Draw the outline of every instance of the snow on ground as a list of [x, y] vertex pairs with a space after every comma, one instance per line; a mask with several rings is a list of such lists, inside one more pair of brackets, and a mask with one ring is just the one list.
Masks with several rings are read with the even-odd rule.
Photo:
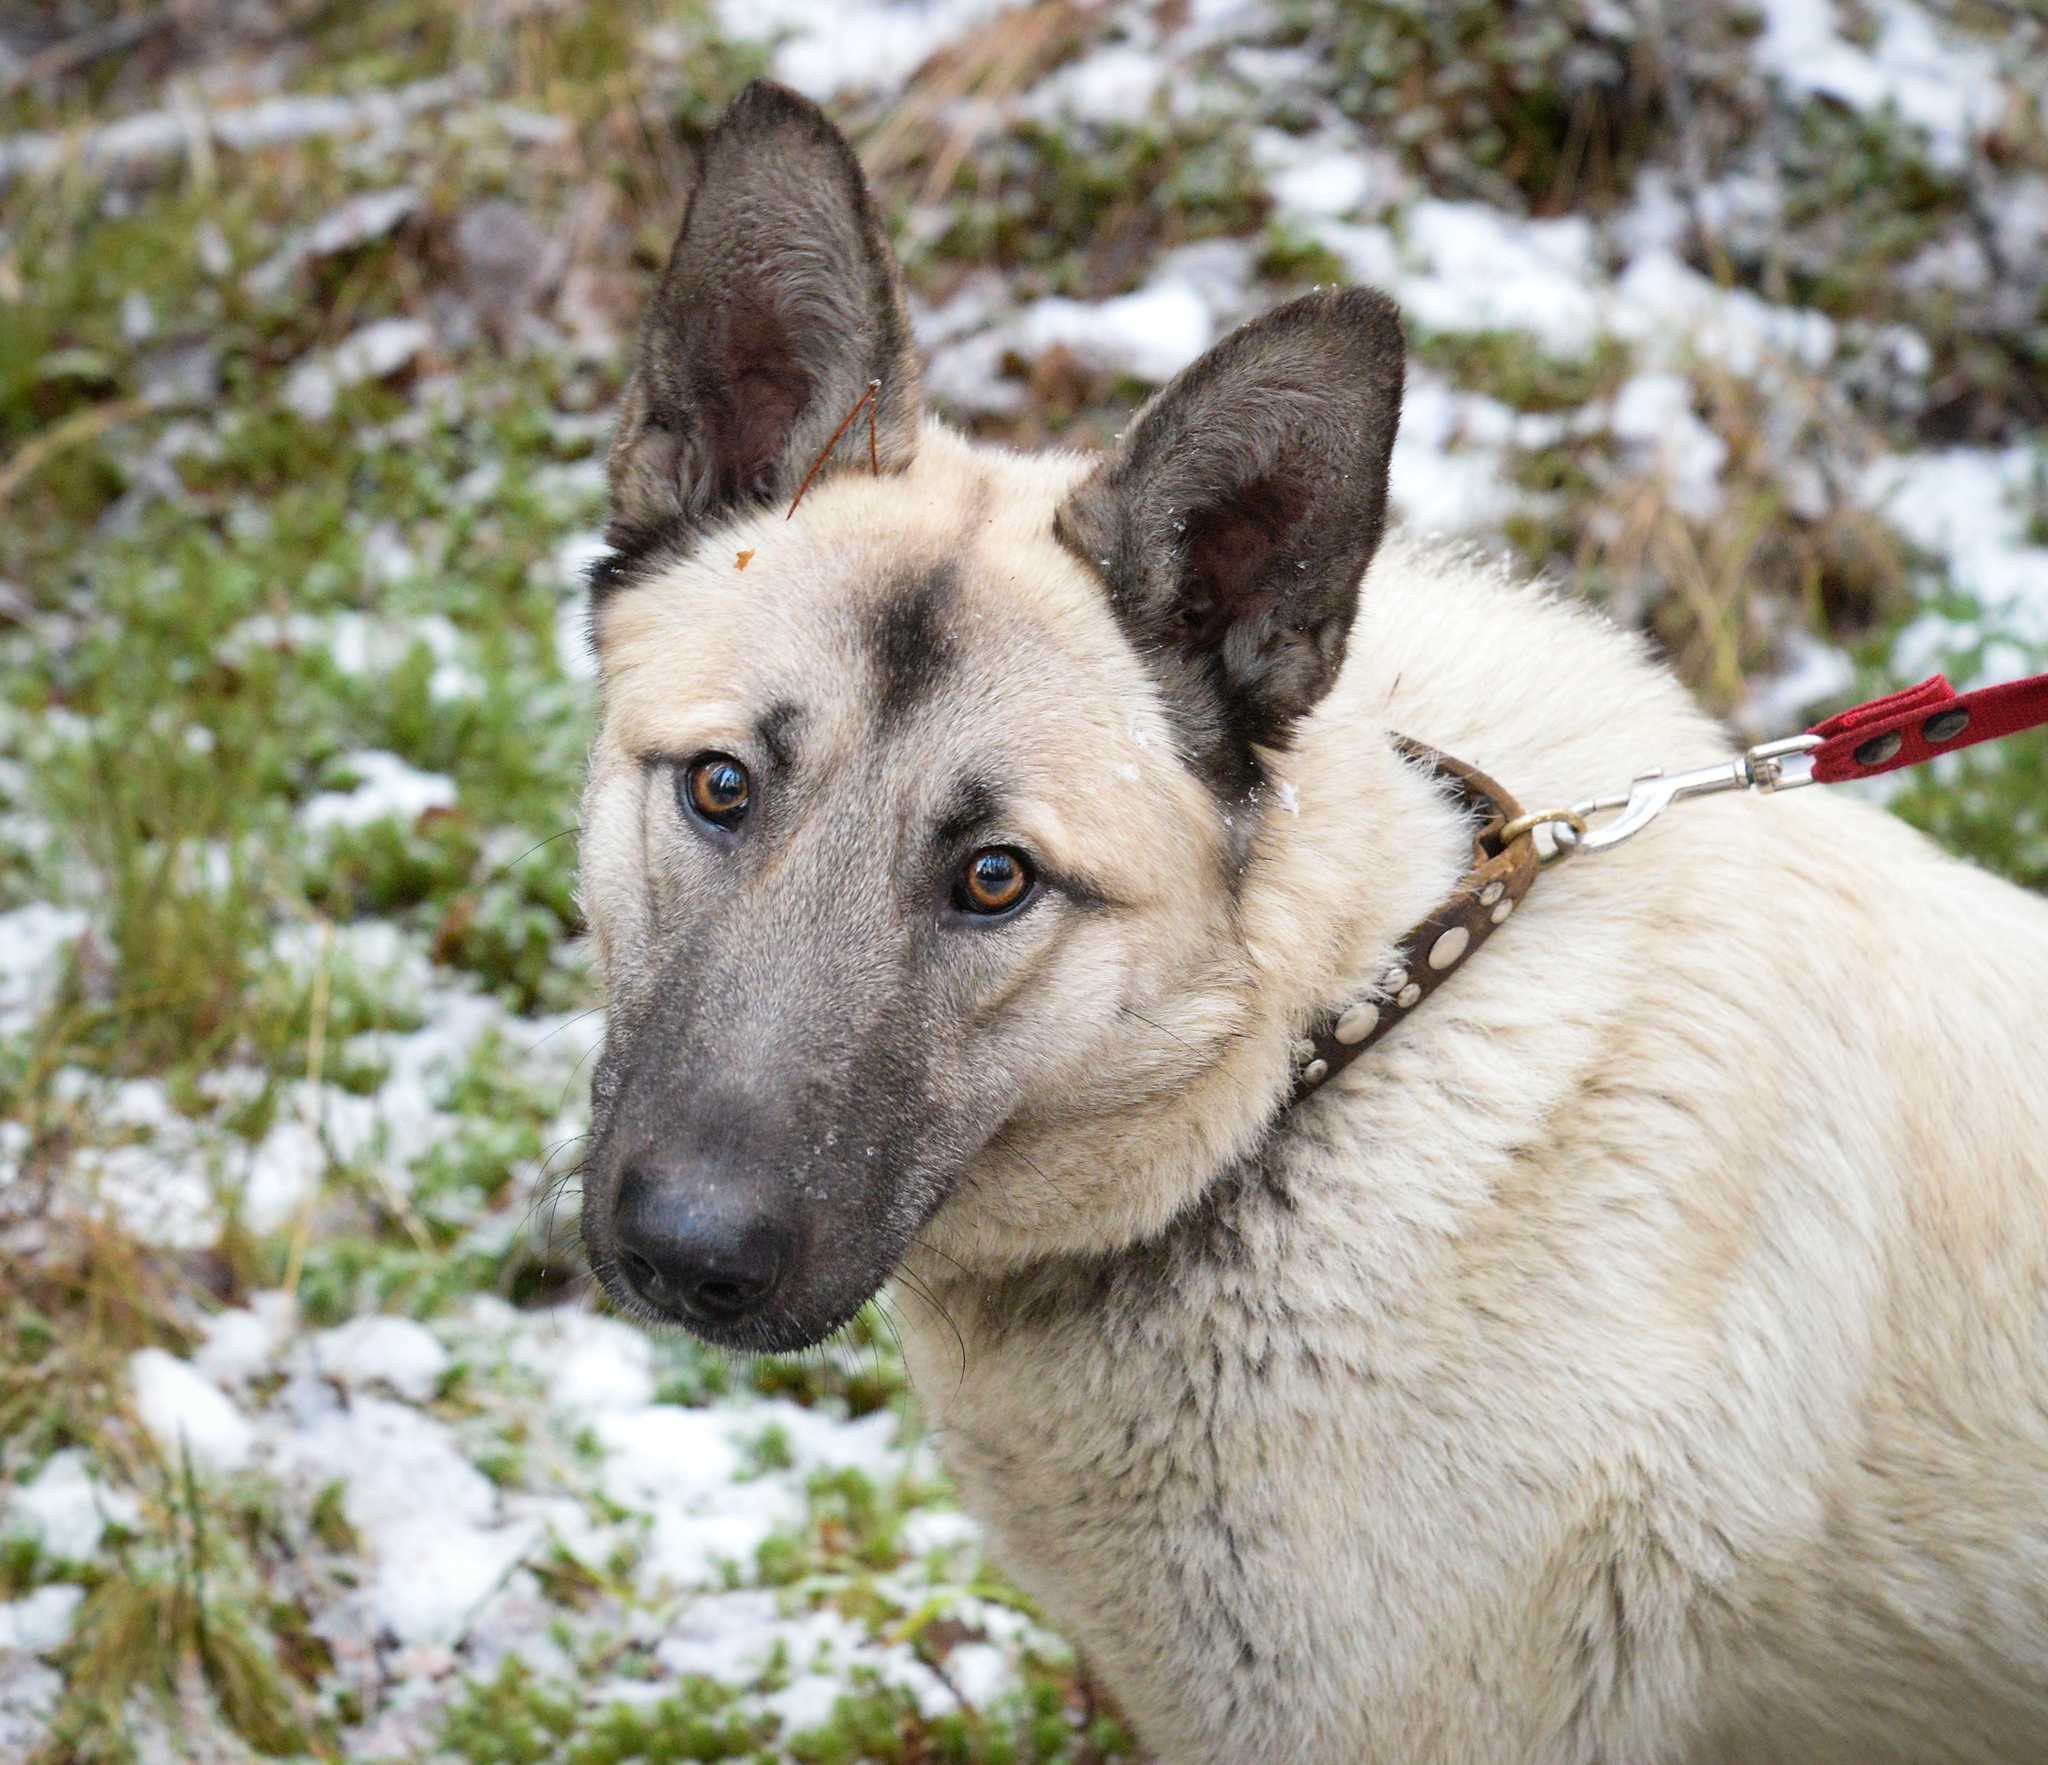
[[2048, 651], [2048, 547], [2029, 539], [2023, 507], [2040, 482], [2048, 456], [2033, 448], [2016, 447], [1998, 451], [1965, 448], [1880, 459], [1871, 466], [1863, 489], [1867, 502], [1885, 514], [1915, 545], [1944, 562], [1952, 586], [1975, 599], [2008, 639]]
[[[849, 1688], [896, 1687], [927, 1715], [1013, 1696], [1025, 1659], [1062, 1659], [1060, 1642], [977, 1584], [978, 1535], [945, 1498], [928, 1444], [904, 1434], [897, 1412], [715, 1388], [685, 1350], [578, 1307], [529, 1312], [474, 1294], [425, 1321], [383, 1312], [316, 1329], [296, 1296], [273, 1289], [207, 1319], [189, 1356], [144, 1347], [125, 1367], [133, 1415], [164, 1452], [215, 1487], [274, 1485], [307, 1507], [332, 1489], [364, 1573], [316, 1616], [344, 1666], [382, 1689], [346, 1740], [356, 1757], [423, 1757], [451, 1700], [514, 1657], [603, 1701], [646, 1704], [697, 1676], [742, 1689], [739, 1712], [778, 1717], [785, 1737], [826, 1722]], [[1700, 522], [1726, 506], [1729, 446], [1703, 416], [1700, 373], [1738, 377], [1782, 430], [1850, 344], [1823, 314], [1718, 284], [1680, 259], [1678, 199], [1654, 167], [1612, 225], [1522, 216], [1426, 194], [1389, 154], [1332, 112], [1302, 135], [1261, 128], [1250, 145], [1276, 224], [1397, 297], [1418, 340], [1506, 334], [1565, 364], [1621, 345], [1629, 366], [1609, 392], [1569, 411], [1520, 410], [1413, 363], [1391, 477], [1396, 512], [1414, 528], [1496, 542], [1510, 519], [1548, 505], [1512, 477], [1516, 457], [1596, 439]], [[290, 926], [268, 952], [294, 1000], [323, 990], [373, 1004], [376, 1027], [337, 1037], [327, 1070], [282, 1082], [223, 1067], [182, 1097], [154, 1078], [105, 1079], [68, 1067], [51, 1084], [75, 1147], [59, 1198], [168, 1249], [205, 1251], [231, 1216], [259, 1236], [294, 1228], [339, 1191], [491, 1251], [547, 1229], [540, 1200], [555, 1149], [574, 1142], [601, 1015], [527, 1015], [437, 963], [425, 932], [370, 919]], [[1106, 299], [1020, 298], [992, 271], [913, 311], [931, 394], [958, 415], [1016, 413], [1027, 392], [1005, 363], [1064, 350], [1092, 371], [1159, 385], [1261, 305], [1252, 240], [1210, 240], [1159, 255], [1132, 290]], [[2048, 558], [2023, 509], [2040, 498], [2041, 454], [2019, 447], [1886, 454], [1859, 470], [1852, 488], [1983, 610], [1975, 621], [1927, 612], [1899, 638], [1896, 665], [1913, 672], [1969, 650], [1986, 674], [2019, 672], [2048, 642]], [[2004, 102], [1987, 53], [1946, 39], [1909, 0], [1877, 0], [1871, 40], [1851, 42], [1831, 0], [1764, 0], [1758, 62], [1787, 88], [1899, 113], [1955, 159]], [[0, 1758], [30, 1745], [56, 1697], [46, 1658], [72, 1633], [88, 1570], [142, 1526], [148, 1499], [67, 1446], [4, 1491], [0, 1533], [32, 1544], [46, 1579], [0, 1609]], [[1288, 74], [1291, 51], [1253, 43], [1267, 15], [1233, 0], [1199, 0], [1178, 33], [1127, 7], [1122, 41], [1097, 45], [1013, 100], [1021, 113], [1102, 127]], [[933, 52], [998, 15], [1000, 0], [720, 0], [726, 30], [772, 43], [775, 73], [812, 94], [887, 94]], [[247, 617], [218, 646], [230, 663], [268, 649], [317, 656], [358, 687], [376, 684], [425, 647], [433, 706], [469, 705], [485, 691], [478, 649], [447, 616], [340, 609]], [[333, 755], [295, 819], [308, 845], [409, 832], [464, 801], [453, 777], [371, 746]], [[92, 940], [86, 912], [40, 900], [0, 914], [0, 1043], [22, 1044]], [[453, 102], [444, 81], [380, 97], [280, 99], [211, 116], [222, 141], [373, 135]], [[595, 676], [579, 587], [604, 542], [589, 528], [596, 457], [535, 481], [565, 512], [563, 538], [533, 579], [560, 597], [551, 642], [577, 693]], [[430, 323], [375, 320], [290, 370], [279, 396], [309, 420], [326, 416], [349, 387], [412, 367], [436, 340]], [[544, 1147], [504, 1195], [481, 1199], [435, 1174], [501, 1121], [460, 1094], [480, 1073], [532, 1095]], [[243, 278], [262, 299], [286, 289], [308, 261], [388, 236], [424, 199], [408, 182], [351, 198], [295, 233]], [[1793, 633], [1775, 678], [1753, 682], [1741, 717], [1763, 734], [1791, 727], [1855, 678], [1839, 649]], [[835, 1526], [838, 1501], [875, 1503], [889, 1524], [859, 1571], [785, 1566]], [[431, 580], [439, 536], [363, 523], [362, 571], [384, 586]], [[104, 128], [86, 145], [105, 162], [183, 151], [191, 120], [164, 111]], [[54, 141], [0, 141], [0, 176], [54, 159]], [[959, 1636], [937, 1672], [911, 1632], [937, 1613]], [[1926, 373], [1927, 344], [1902, 328], [1882, 344], [1905, 377]], [[0, 1187], [17, 1180], [26, 1136], [0, 1123]], [[482, 459], [460, 491], [473, 508], [497, 490], [499, 463]], [[415, 416], [460, 396], [443, 377], [414, 384]], [[1788, 499], [1811, 494], [1790, 452], [1776, 461]], [[512, 119], [507, 130], [547, 139], [555, 118]], [[146, 302], [131, 314], [137, 338], [159, 322]], [[272, 1106], [247, 1133], [242, 1112], [259, 1096]], [[1223, 44], [1222, 74], [1196, 63]]]
[[350, 755], [340, 764], [359, 780], [350, 790], [317, 794], [306, 803], [300, 818], [308, 829], [359, 828], [390, 817], [408, 825], [429, 810], [449, 807], [456, 801], [456, 783], [446, 776], [422, 772], [389, 752], [367, 751]]
[[1755, 49], [1758, 62], [1794, 92], [1824, 94], [1867, 113], [1889, 108], [1927, 131], [1940, 164], [1959, 165], [1972, 138], [1990, 129], [2002, 116], [2007, 100], [1989, 51], [1944, 40], [1925, 11], [1905, 0], [1881, 0], [1871, 8], [1878, 25], [1875, 41], [1865, 48], [1844, 38], [1840, 13], [1833, 0], [1762, 0], [1763, 31]]
[[880, 90], [895, 87], [944, 44], [997, 14], [1015, 0], [719, 0], [719, 24], [731, 37], [763, 39], [777, 43], [771, 67], [776, 78], [814, 97], [826, 98], [846, 90]]
[[[797, 1733], [823, 1723], [859, 1675], [908, 1690], [927, 1713], [995, 1702], [1015, 1687], [1018, 1649], [1059, 1650], [1018, 1613], [969, 1594], [957, 1571], [972, 1560], [974, 1528], [945, 1507], [922, 1508], [905, 1528], [900, 1564], [881, 1579], [898, 1604], [916, 1612], [937, 1603], [985, 1640], [956, 1649], [943, 1678], [902, 1642], [787, 1590], [754, 1585], [761, 1546], [807, 1525], [812, 1480], [853, 1471], [876, 1489], [933, 1478], [928, 1449], [905, 1441], [888, 1409], [850, 1421], [778, 1398], [736, 1398], [706, 1409], [656, 1400], [649, 1338], [629, 1326], [580, 1312], [527, 1314], [485, 1297], [430, 1326], [376, 1316], [325, 1331], [298, 1332], [287, 1296], [264, 1292], [209, 1321], [205, 1342], [190, 1361], [143, 1349], [131, 1366], [139, 1416], [167, 1450], [214, 1472], [239, 1471], [310, 1489], [337, 1482], [369, 1571], [357, 1619], [420, 1684], [389, 1699], [397, 1708], [450, 1694], [459, 1651], [501, 1621], [530, 1626], [543, 1572], [563, 1557], [603, 1577], [628, 1563], [638, 1676], [596, 1690], [646, 1702], [698, 1674], [743, 1686], [769, 1676], [755, 1703]], [[38, 1526], [53, 1554], [88, 1557], [107, 1514], [134, 1517], [66, 1458], [16, 1494], [5, 1523], [10, 1530]], [[477, 1469], [474, 1444], [435, 1400], [459, 1371], [472, 1404], [485, 1398], [500, 1432], [518, 1432], [547, 1469], [513, 1489]], [[65, 1635], [78, 1590], [57, 1585], [0, 1612], [0, 1647], [50, 1648]], [[543, 1628], [521, 1645], [544, 1661], [561, 1653]]]
[[32, 1029], [52, 1000], [66, 953], [88, 926], [85, 913], [44, 902], [35, 902], [0, 915], [0, 1037], [19, 1036]]

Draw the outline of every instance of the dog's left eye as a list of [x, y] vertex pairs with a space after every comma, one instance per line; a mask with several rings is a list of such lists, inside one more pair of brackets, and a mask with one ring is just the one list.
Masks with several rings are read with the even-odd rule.
[[1029, 862], [1022, 853], [1010, 848], [986, 848], [972, 854], [958, 878], [953, 901], [960, 910], [984, 916], [1004, 914], [1021, 906], [1030, 893], [1035, 878]]
[[724, 754], [711, 753], [700, 755], [689, 764], [683, 780], [685, 806], [699, 818], [725, 830], [736, 828], [745, 815], [750, 803], [750, 780], [746, 768], [738, 761]]

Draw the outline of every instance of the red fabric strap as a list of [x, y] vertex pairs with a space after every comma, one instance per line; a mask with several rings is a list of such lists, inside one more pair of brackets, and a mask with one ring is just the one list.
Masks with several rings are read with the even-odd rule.
[[1813, 777], [1825, 784], [1878, 775], [1920, 764], [1940, 755], [2048, 723], [2048, 675], [2038, 675], [1958, 695], [1943, 676], [1935, 676], [1912, 687], [1856, 707], [1814, 726], [1808, 733], [1824, 739], [1813, 752]]

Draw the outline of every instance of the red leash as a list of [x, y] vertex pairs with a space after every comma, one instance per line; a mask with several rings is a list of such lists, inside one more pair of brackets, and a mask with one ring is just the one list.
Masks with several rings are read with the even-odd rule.
[[[1606, 850], [1631, 837], [1676, 800], [1738, 789], [1772, 791], [1872, 777], [1927, 762], [1940, 755], [2048, 724], [2048, 675], [2039, 675], [1959, 694], [1940, 676], [1829, 718], [1802, 735], [1762, 744], [1733, 760], [1675, 775], [1653, 772], [1637, 777], [1628, 792], [1516, 818], [1497, 836], [1503, 844], [1540, 826], [1550, 825], [1554, 846], [1546, 861], [1574, 852]], [[1590, 818], [1617, 809], [1618, 814], [1594, 827]]]
[[1821, 741], [1811, 752], [1814, 781], [1825, 784], [1881, 774], [1927, 762], [1939, 755], [2048, 724], [2048, 673], [1959, 694], [1939, 675], [1896, 693], [1853, 708], [1814, 726], [1808, 733]]
[[[1941, 676], [1834, 716], [1803, 734], [1755, 746], [1739, 757], [1673, 776], [1656, 771], [1638, 777], [1626, 793], [1526, 815], [1494, 780], [1441, 752], [1404, 740], [1401, 748], [1455, 785], [1478, 818], [1473, 863], [1450, 896], [1397, 943], [1391, 961], [1365, 990], [1320, 1012], [1295, 1042], [1292, 1105], [1318, 1089], [1399, 1024], [1514, 912], [1543, 867], [1578, 851], [1604, 851], [1628, 839], [1679, 799], [1740, 789], [1772, 791], [1879, 775], [2048, 722], [2048, 674], [1960, 694]], [[1533, 836], [1545, 825], [1551, 830], [1548, 851]]]

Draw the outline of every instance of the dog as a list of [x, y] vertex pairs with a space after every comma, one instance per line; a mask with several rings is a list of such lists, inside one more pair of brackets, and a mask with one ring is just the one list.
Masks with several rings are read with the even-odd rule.
[[894, 1278], [914, 1383], [952, 1477], [1000, 1562], [1072, 1636], [1162, 1765], [1353, 1765], [1359, 1761], [2010, 1761], [2048, 1758], [2048, 909], [1864, 804], [1820, 791], [1690, 802], [1624, 847], [1552, 865], [1494, 937], [1346, 1070], [1302, 1091], [1303, 1028], [1350, 1000], [1398, 1016], [1388, 964], [1474, 861], [1472, 812], [1412, 744], [1459, 757], [1538, 808], [1728, 751], [1725, 736], [1632, 635], [1472, 557], [1382, 533], [1405, 350], [1392, 303], [1359, 287], [1314, 293], [1245, 324], [1156, 395], [1100, 458], [978, 446], [920, 415], [914, 343], [887, 235], [849, 145], [805, 99], [757, 82], [718, 126], [643, 330], [610, 457], [612, 550], [591, 583], [604, 708], [583, 806], [581, 889], [610, 996], [582, 1218], [591, 1264], [621, 1310], [747, 1352], [821, 1341]]

